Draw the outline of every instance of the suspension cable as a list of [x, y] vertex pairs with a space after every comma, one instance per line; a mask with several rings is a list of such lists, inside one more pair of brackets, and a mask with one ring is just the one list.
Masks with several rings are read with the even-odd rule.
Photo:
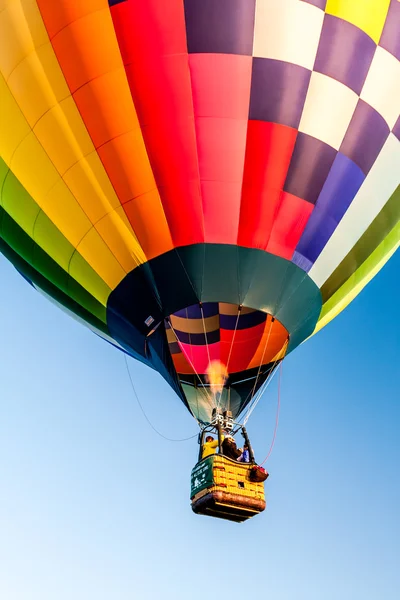
[[[199, 304], [201, 313], [203, 328], [205, 339], [206, 346], [207, 352], [208, 362], [209, 366], [211, 362], [210, 355], [207, 333], [206, 328], [202, 303], [200, 302]], [[212, 393], [211, 392], [210, 397], [212, 400], [214, 407], [217, 406], [216, 402], [216, 398], [214, 394]]]
[[271, 454], [275, 443], [278, 426], [279, 422], [281, 393], [281, 389], [282, 367], [282, 361], [279, 368], [280, 374], [279, 372], [278, 387], [278, 398], [276, 416], [275, 420], [275, 424], [272, 441], [267, 455], [265, 459], [260, 463], [260, 467], [267, 461]]
[[140, 409], [147, 422], [153, 431], [161, 437], [166, 440], [172, 442], [180, 442], [187, 441], [193, 439], [199, 435], [197, 434], [189, 437], [178, 439], [170, 438], [161, 433], [152, 423], [148, 417], [140, 401], [134, 385], [131, 373], [129, 367], [126, 355], [124, 352], [124, 356], [126, 367], [130, 381], [133, 392]]
[[249, 405], [245, 416], [243, 421], [243, 425], [245, 426], [255, 408], [269, 386], [276, 373], [277, 369], [275, 365], [270, 371], [266, 379], [260, 387], [253, 399], [253, 400]]
[[[276, 359], [273, 365], [270, 370], [266, 379], [260, 387], [258, 391], [255, 395], [253, 401], [249, 405], [243, 424], [245, 425], [261, 398], [267, 388], [275, 375], [279, 361], [282, 362], [285, 355], [288, 343], [288, 338], [282, 348], [282, 349], [278, 354]], [[281, 359], [280, 354], [284, 353]]]
[[[267, 338], [263, 351], [259, 367], [252, 391], [250, 401], [251, 401], [254, 395], [261, 370], [264, 358], [265, 353], [267, 348], [271, 332], [274, 319], [275, 318], [271, 317], [271, 320]], [[267, 318], [268, 320], [268, 315]]]
[[242, 307], [239, 304], [238, 308], [238, 312], [236, 321], [234, 331], [231, 342], [230, 349], [228, 356], [226, 368], [228, 373], [229, 373], [229, 364], [232, 352], [237, 329]]

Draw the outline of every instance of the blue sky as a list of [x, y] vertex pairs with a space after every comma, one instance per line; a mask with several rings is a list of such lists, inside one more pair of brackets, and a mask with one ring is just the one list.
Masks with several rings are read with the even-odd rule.
[[[267, 466], [271, 474], [266, 486], [268, 506], [264, 514], [241, 525], [193, 515], [189, 503], [190, 471], [196, 460], [197, 442], [170, 443], [154, 434], [144, 419], [132, 393], [123, 355], [67, 316], [28, 286], [6, 261], [0, 256], [0, 412], [0, 597], [9, 600], [195, 600], [227, 594], [231, 600], [265, 598], [276, 600], [397, 600], [400, 583], [400, 501], [399, 460], [400, 396], [398, 383], [400, 351], [399, 286], [400, 256], [399, 252], [366, 289], [336, 321], [286, 359], [283, 370], [280, 422], [275, 447]], [[144, 366], [130, 360], [130, 367], [140, 399], [154, 425], [170, 437], [186, 437], [197, 432], [195, 423], [162, 379]], [[248, 427], [258, 459], [266, 455], [272, 437], [277, 397], [276, 380], [257, 408]]]

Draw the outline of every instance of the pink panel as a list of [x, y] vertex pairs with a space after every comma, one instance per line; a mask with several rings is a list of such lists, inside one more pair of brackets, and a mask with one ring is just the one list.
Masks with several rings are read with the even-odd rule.
[[189, 61], [192, 83], [193, 103], [195, 116], [212, 116], [233, 119], [248, 119], [252, 63], [252, 57], [222, 54], [189, 54]]
[[246, 143], [251, 77], [251, 57], [219, 54], [194, 54], [189, 56], [191, 74], [201, 188], [203, 205], [205, 242], [224, 243], [236, 244], [239, 222], [241, 191]]
[[218, 342], [214, 344], [209, 344], [208, 347], [204, 345], [191, 345], [179, 342], [180, 347], [182, 351], [187, 358], [189, 363], [193, 365], [198, 374], [205, 374], [210, 360], [220, 360], [220, 343]]

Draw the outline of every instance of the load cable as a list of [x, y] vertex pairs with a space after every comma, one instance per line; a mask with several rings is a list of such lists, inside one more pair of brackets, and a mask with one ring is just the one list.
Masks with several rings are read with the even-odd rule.
[[133, 392], [140, 409], [147, 422], [153, 431], [161, 437], [166, 440], [172, 442], [182, 442], [190, 440], [199, 437], [197, 433], [189, 437], [177, 439], [168, 437], [161, 433], [152, 423], [146, 413], [139, 399], [132, 377], [129, 367], [126, 355], [124, 352], [124, 357], [126, 366], [130, 381]]
[[281, 393], [281, 389], [282, 367], [282, 361], [279, 367], [280, 374], [279, 372], [278, 387], [278, 398], [276, 416], [275, 421], [275, 425], [272, 439], [270, 447], [266, 457], [260, 464], [261, 467], [269, 458], [272, 452], [275, 443], [276, 437], [279, 421]]

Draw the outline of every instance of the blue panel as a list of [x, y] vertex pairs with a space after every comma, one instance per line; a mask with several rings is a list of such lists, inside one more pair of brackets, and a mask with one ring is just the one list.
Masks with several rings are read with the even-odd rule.
[[365, 178], [364, 174], [358, 165], [342, 154], [338, 153], [319, 196], [316, 205], [296, 248], [296, 254], [305, 257], [309, 262], [308, 271], [320, 254], [347, 210], [358, 191]]

